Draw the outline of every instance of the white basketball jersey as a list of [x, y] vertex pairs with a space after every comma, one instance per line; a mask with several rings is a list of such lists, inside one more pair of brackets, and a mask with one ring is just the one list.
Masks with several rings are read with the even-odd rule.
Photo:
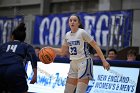
[[87, 47], [87, 43], [91, 42], [93, 39], [91, 36], [92, 35], [90, 35], [83, 29], [79, 28], [77, 32], [73, 33], [71, 31], [67, 32], [65, 38], [64, 42], [68, 44], [69, 48], [70, 58], [70, 60], [78, 60], [89, 56], [89, 52]]

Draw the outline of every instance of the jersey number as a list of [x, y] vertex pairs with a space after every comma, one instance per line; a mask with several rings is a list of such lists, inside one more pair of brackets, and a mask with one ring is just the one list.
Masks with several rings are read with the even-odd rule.
[[71, 51], [70, 55], [77, 55], [77, 49], [78, 48], [74, 47], [69, 48], [71, 49]]
[[15, 52], [17, 47], [17, 45], [8, 45], [6, 52], [10, 51]]

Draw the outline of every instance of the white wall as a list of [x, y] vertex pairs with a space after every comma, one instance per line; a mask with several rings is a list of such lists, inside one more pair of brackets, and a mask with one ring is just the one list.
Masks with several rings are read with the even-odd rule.
[[[123, 0], [122, 5], [123, 3], [123, 9], [133, 9], [134, 13], [133, 11], [134, 14], [133, 15], [133, 27], [132, 42], [132, 46], [136, 46], [140, 48], [140, 0]], [[140, 51], [139, 52], [140, 54]]]
[[134, 16], [133, 21], [134, 19], [133, 26], [133, 33], [132, 42], [133, 46], [139, 46], [140, 48], [140, 10], [135, 10], [134, 12]]
[[123, 9], [140, 9], [140, 0], [122, 0]]

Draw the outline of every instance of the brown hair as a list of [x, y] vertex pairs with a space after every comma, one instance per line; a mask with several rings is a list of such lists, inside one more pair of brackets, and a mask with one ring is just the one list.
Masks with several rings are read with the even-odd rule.
[[73, 14], [70, 16], [76, 16], [77, 17], [80, 24], [79, 27], [80, 28], [84, 29], [83, 25], [82, 24], [80, 16], [77, 14]]
[[134, 49], [130, 49], [127, 53], [127, 55], [133, 54], [135, 57], [137, 55], [136, 51]]
[[26, 36], [26, 30], [25, 23], [21, 22], [23, 23], [21, 23], [12, 31], [12, 35], [14, 38], [14, 40], [18, 40], [22, 42], [25, 40]]

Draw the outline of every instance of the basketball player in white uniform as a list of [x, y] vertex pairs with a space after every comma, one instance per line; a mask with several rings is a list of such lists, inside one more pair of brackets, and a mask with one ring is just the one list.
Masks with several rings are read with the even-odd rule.
[[106, 61], [102, 52], [101, 51], [101, 50], [91, 36], [83, 29], [81, 24], [80, 19], [77, 15], [71, 15], [69, 19], [69, 25], [71, 29], [71, 31], [67, 32], [65, 37], [64, 42], [61, 48], [54, 48], [56, 52], [57, 55], [65, 55], [69, 54], [71, 62], [70, 63], [70, 67], [69, 71], [65, 88], [64, 93], [85, 93], [88, 85], [89, 80], [93, 79], [93, 62], [91, 58], [90, 57], [89, 52], [87, 47], [87, 43], [88, 43], [95, 49], [97, 53], [100, 57], [102, 61], [103, 65], [104, 68], [108, 70], [109, 70], [110, 66], [108, 62]]

